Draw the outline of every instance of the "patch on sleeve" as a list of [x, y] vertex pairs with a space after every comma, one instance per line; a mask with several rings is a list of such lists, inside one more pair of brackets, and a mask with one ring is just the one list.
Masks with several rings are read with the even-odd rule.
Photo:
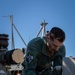
[[29, 64], [33, 59], [33, 56], [29, 55], [30, 56], [26, 56], [26, 60]]

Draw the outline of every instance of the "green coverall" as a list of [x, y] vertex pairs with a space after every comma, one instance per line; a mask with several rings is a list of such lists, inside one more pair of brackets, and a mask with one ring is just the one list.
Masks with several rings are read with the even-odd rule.
[[[51, 70], [52, 63], [53, 61], [53, 67], [60, 65], [62, 66], [62, 59], [65, 55], [65, 47], [66, 46], [62, 45], [57, 52], [56, 51], [52, 57], [48, 51], [48, 48], [46, 44], [47, 42], [45, 36], [44, 38], [38, 37], [39, 38], [35, 38], [28, 43], [26, 54], [25, 59], [23, 63], [24, 68], [23, 73], [23, 75], [51, 75]], [[54, 74], [52, 74], [52, 75], [56, 75]]]

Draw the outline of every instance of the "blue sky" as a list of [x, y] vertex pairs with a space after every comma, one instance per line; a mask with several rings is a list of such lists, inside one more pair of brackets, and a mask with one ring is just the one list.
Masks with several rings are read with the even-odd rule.
[[[75, 29], [75, 0], [0, 0], [0, 34], [5, 33], [9, 35], [9, 51], [11, 48], [11, 43], [10, 45], [11, 37], [11, 30], [10, 15], [13, 15], [13, 22], [20, 33], [22, 37], [26, 43], [27, 44], [32, 38], [36, 37], [36, 33], [37, 34], [39, 30], [41, 25], [40, 25], [44, 19], [47, 23], [48, 23], [46, 27], [46, 30], [50, 30], [52, 27], [56, 26], [61, 28], [65, 31], [66, 35], [66, 39], [64, 43], [66, 47], [66, 57], [71, 56], [75, 57], [75, 33], [74, 35]], [[25, 49], [25, 46], [20, 38], [17, 33], [15, 29], [14, 30], [14, 36], [15, 48], [21, 48], [22, 50], [23, 46]], [[8, 16], [9, 17], [4, 17], [4, 16]], [[40, 34], [41, 36], [41, 33]]]

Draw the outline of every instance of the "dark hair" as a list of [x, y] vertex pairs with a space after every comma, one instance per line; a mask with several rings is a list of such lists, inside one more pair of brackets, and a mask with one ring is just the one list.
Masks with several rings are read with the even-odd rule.
[[50, 37], [53, 41], [54, 37], [56, 40], [57, 38], [59, 42], [63, 42], [65, 39], [65, 33], [61, 28], [57, 27], [54, 27], [51, 29], [49, 35], [50, 33]]

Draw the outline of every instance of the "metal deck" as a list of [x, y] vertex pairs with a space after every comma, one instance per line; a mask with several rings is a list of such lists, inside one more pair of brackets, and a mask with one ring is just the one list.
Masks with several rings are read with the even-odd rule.
[[75, 59], [71, 57], [67, 57], [63, 59], [63, 75], [75, 75]]

